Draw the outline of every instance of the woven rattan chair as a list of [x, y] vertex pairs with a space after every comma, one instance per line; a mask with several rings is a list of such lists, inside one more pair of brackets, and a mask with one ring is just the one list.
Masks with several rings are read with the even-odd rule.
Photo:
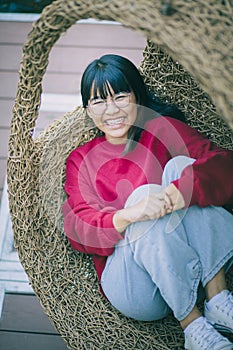
[[[35, 140], [32, 136], [40, 104], [41, 94], [41, 82], [47, 66], [49, 52], [60, 35], [79, 19], [90, 18], [113, 20], [140, 32], [149, 39], [140, 68], [141, 72], [150, 88], [164, 100], [175, 103], [187, 113], [189, 123], [203, 132], [219, 145], [232, 149], [232, 135], [231, 128], [233, 124], [232, 111], [232, 59], [233, 35], [232, 16], [233, 10], [231, 1], [194, 1], [180, 0], [168, 1], [134, 0], [130, 1], [80, 0], [59, 0], [54, 2], [44, 10], [41, 17], [35, 24], [24, 47], [17, 95], [13, 110], [7, 173], [10, 207], [16, 246], [19, 256], [33, 288], [44, 309], [70, 349], [122, 349], [126, 350], [149, 349], [183, 349], [183, 336], [177, 321], [171, 316], [159, 322], [138, 322], [125, 317], [112, 308], [100, 293], [96, 275], [89, 257], [73, 251], [68, 243], [63, 230], [61, 207], [64, 197], [63, 186], [65, 174], [65, 162], [67, 156], [73, 148], [95, 136], [96, 131], [93, 125], [88, 125], [81, 107], [66, 115], [59, 121], [55, 122], [41, 135]], [[228, 278], [229, 288], [233, 289], [232, 272]]]

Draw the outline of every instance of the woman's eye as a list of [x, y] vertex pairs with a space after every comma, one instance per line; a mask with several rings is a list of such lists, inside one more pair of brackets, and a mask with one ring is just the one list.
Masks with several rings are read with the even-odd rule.
[[126, 94], [122, 94], [115, 97], [116, 102], [117, 101], [119, 101], [124, 99], [129, 96]]
[[92, 105], [100, 105], [105, 103], [104, 100], [94, 100], [92, 103]]

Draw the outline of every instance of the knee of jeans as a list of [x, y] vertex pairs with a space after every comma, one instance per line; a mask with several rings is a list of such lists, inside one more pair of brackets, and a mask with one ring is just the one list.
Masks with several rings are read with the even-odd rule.
[[160, 192], [162, 188], [161, 185], [153, 184], [146, 184], [141, 186], [140, 186], [133, 191], [128, 198], [125, 204], [125, 208], [129, 207], [133, 205], [134, 205], [145, 197], [152, 193]]
[[169, 314], [171, 313], [171, 310], [168, 305], [164, 302], [163, 301], [163, 305], [156, 306], [155, 304], [150, 305], [149, 307], [145, 307], [142, 305], [140, 305], [140, 309], [134, 306], [134, 308], [129, 309], [127, 308], [122, 311], [120, 310], [125, 316], [132, 318], [138, 321], [142, 321], [147, 322], [156, 321], [160, 320], [164, 318]]
[[145, 292], [143, 295], [137, 292], [129, 295], [123, 291], [119, 297], [120, 298], [112, 298], [112, 295], [107, 295], [110, 302], [116, 309], [126, 316], [134, 319], [140, 321], [154, 321], [162, 319], [168, 315], [172, 311], [167, 304], [161, 296], [159, 291], [156, 287], [155, 295], [147, 296]]
[[168, 186], [171, 182], [180, 178], [182, 171], [189, 165], [194, 164], [192, 163], [196, 160], [193, 158], [192, 158], [185, 156], [176, 156], [168, 161], [164, 169], [163, 175], [162, 178], [162, 186]]

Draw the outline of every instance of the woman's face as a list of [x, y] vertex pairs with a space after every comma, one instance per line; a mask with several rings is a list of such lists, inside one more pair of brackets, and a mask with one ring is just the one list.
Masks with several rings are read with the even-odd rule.
[[104, 133], [107, 140], [111, 143], [115, 144], [119, 144], [126, 143], [127, 139], [128, 132], [131, 127], [135, 122], [137, 115], [137, 108], [135, 96], [133, 92], [123, 92], [115, 94], [110, 85], [109, 87], [109, 94], [104, 101], [100, 96], [94, 96], [93, 87], [92, 88], [89, 101], [88, 102], [87, 111], [88, 115], [92, 118], [96, 126]]

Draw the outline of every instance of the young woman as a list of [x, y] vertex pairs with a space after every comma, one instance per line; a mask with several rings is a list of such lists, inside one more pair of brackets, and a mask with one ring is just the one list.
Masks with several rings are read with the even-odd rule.
[[[115, 55], [106, 55], [91, 63], [86, 69], [82, 77], [81, 90], [83, 105], [88, 115], [103, 134], [76, 149], [69, 155], [67, 162], [65, 190], [68, 195], [63, 207], [65, 232], [73, 248], [81, 252], [92, 255], [102, 290], [110, 302], [125, 315], [140, 320], [159, 320], [172, 311], [184, 330], [186, 349], [233, 349], [233, 344], [217, 331], [222, 330], [233, 333], [233, 297], [226, 287], [225, 274], [229, 268], [233, 259], [233, 216], [220, 206], [233, 202], [233, 153], [216, 147], [211, 142], [185, 123], [184, 116], [177, 108], [164, 105], [148, 91], [136, 67], [128, 59]], [[205, 301], [204, 316], [195, 305], [205, 290]]]

